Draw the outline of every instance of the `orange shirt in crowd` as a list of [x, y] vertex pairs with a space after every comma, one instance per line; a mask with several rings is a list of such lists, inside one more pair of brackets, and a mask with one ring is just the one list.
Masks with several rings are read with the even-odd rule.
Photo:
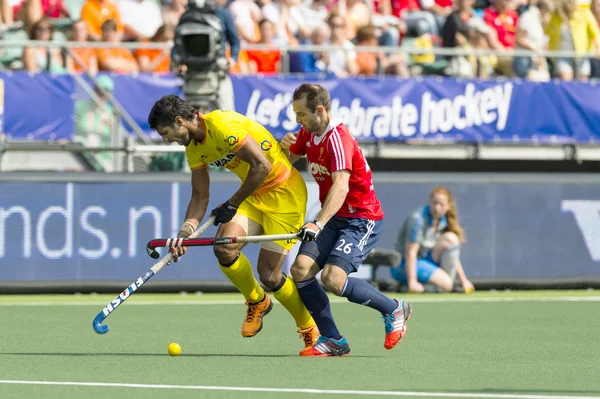
[[276, 50], [248, 50], [247, 52], [248, 60], [256, 63], [258, 73], [278, 73], [277, 64], [281, 57], [280, 51]]
[[[130, 50], [126, 48], [98, 48], [97, 51], [98, 62], [99, 66], [99, 70], [108, 70], [105, 66], [107, 61], [120, 59], [121, 60], [127, 60], [136, 64], [137, 66], [137, 62]], [[121, 70], [117, 70], [113, 72], [125, 73], [131, 71]]]
[[147, 49], [142, 48], [135, 50], [135, 57], [139, 63], [140, 58], [144, 57], [148, 57], [151, 63], [155, 61], [158, 57], [162, 57], [162, 61], [158, 65], [152, 72], [159, 73], [165, 73], [165, 74], [170, 72], [170, 53], [165, 55], [165, 51], [161, 49]]
[[90, 33], [97, 36], [101, 36], [101, 27], [104, 21], [111, 19], [114, 20], [117, 26], [117, 31], [121, 32], [123, 28], [121, 22], [119, 10], [115, 4], [110, 0], [87, 0], [83, 6], [81, 13], [81, 19], [87, 22]]
[[[90, 62], [96, 54], [96, 49], [92, 48], [71, 48], [70, 50], [82, 61], [85, 66], [89, 69], [91, 64]], [[84, 71], [75, 60], [73, 64], [74, 71], [78, 73]]]

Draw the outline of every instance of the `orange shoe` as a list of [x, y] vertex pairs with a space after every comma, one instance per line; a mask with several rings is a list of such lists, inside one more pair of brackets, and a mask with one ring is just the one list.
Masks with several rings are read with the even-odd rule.
[[298, 330], [298, 333], [300, 333], [300, 337], [303, 339], [305, 346], [304, 350], [310, 349], [315, 345], [317, 341], [320, 336], [320, 333], [317, 326], [314, 326], [303, 329]]
[[269, 296], [265, 293], [265, 298], [259, 302], [252, 302], [248, 301], [246, 302], [247, 308], [247, 314], [242, 326], [242, 337], [253, 337], [261, 331], [263, 323], [263, 317], [271, 311], [273, 305]]
[[412, 313], [412, 306], [407, 302], [402, 300], [394, 299], [398, 304], [397, 308], [390, 314], [383, 315], [383, 320], [384, 322], [386, 335], [384, 345], [385, 349], [389, 350], [393, 348], [403, 339], [406, 334], [407, 328], [407, 322], [410, 318]]

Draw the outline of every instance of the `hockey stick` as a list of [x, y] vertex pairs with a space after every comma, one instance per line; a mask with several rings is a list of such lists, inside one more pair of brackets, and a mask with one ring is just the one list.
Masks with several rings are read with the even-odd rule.
[[201, 238], [180, 238], [154, 239], [149, 241], [146, 248], [148, 255], [157, 260], [159, 254], [156, 250], [157, 247], [169, 247], [173, 248], [180, 247], [188, 247], [205, 246], [222, 245], [238, 243], [255, 243], [267, 241], [290, 240], [297, 239], [297, 234], [278, 234], [274, 235], [243, 236], [237, 237], [223, 237]]
[[[130, 285], [120, 294], [108, 304], [106, 306], [94, 319], [92, 323], [94, 331], [99, 334], [105, 334], [109, 331], [109, 327], [106, 325], [102, 325], [102, 323], [106, 317], [110, 314], [123, 302], [145, 283], [162, 269], [165, 265], [169, 264], [173, 257], [170, 252], [165, 256], [152, 266], [144, 276], [140, 277]], [[208, 220], [193, 233], [190, 237], [196, 237], [208, 229], [214, 223], [214, 216], [211, 216]], [[158, 259], [158, 252], [156, 257]]]

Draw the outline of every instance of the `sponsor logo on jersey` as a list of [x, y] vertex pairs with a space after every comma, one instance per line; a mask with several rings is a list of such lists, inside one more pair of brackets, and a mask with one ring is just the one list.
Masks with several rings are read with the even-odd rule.
[[309, 163], [309, 169], [315, 180], [321, 181], [325, 180], [325, 176], [329, 176], [330, 174], [328, 169], [324, 166], [317, 163]]
[[239, 140], [237, 136], [232, 135], [227, 137], [227, 143], [231, 146], [233, 146], [239, 142]]
[[230, 161], [236, 157], [237, 156], [233, 153], [229, 153], [224, 157], [211, 163], [210, 165], [217, 167], [225, 167]]
[[272, 147], [272, 145], [270, 141], [269, 140], [265, 140], [260, 143], [261, 150], [262, 149], [264, 151], [269, 151]]

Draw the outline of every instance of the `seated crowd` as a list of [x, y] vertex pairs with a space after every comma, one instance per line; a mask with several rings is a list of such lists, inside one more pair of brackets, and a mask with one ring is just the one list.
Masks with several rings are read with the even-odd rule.
[[[389, 74], [403, 77], [419, 74], [431, 74], [484, 78], [498, 76], [511, 76], [543, 81], [555, 77], [565, 80], [600, 78], [600, 0], [228, 0], [218, 0], [219, 6], [226, 8], [232, 17], [243, 49], [232, 68], [231, 73], [275, 73], [283, 71], [283, 60], [279, 48], [301, 44], [336, 46], [333, 51], [311, 52], [289, 52], [289, 72], [315, 72], [340, 76]], [[169, 50], [141, 48], [130, 50], [117, 44], [124, 42], [170, 42], [178, 21], [185, 10], [187, 0], [58, 0], [0, 0], [0, 38], [8, 39], [16, 31], [26, 32], [30, 39], [45, 41], [57, 40], [81, 42], [98, 41], [116, 44], [102, 49], [78, 47], [66, 52], [31, 46], [22, 50], [17, 60], [0, 53], [4, 67], [33, 71], [80, 73], [84, 67], [92, 71], [169, 73], [172, 69]], [[499, 51], [499, 55], [470, 55], [440, 56], [417, 52], [437, 47]], [[540, 55], [512, 57], [501, 53], [512, 49], [532, 51], [539, 54], [545, 50], [585, 53], [585, 57], [576, 58], [546, 57]], [[377, 52], [354, 51], [355, 46], [386, 46]], [[254, 44], [272, 45], [272, 50], [244, 49]], [[404, 51], [390, 51], [389, 48], [400, 48]]]

